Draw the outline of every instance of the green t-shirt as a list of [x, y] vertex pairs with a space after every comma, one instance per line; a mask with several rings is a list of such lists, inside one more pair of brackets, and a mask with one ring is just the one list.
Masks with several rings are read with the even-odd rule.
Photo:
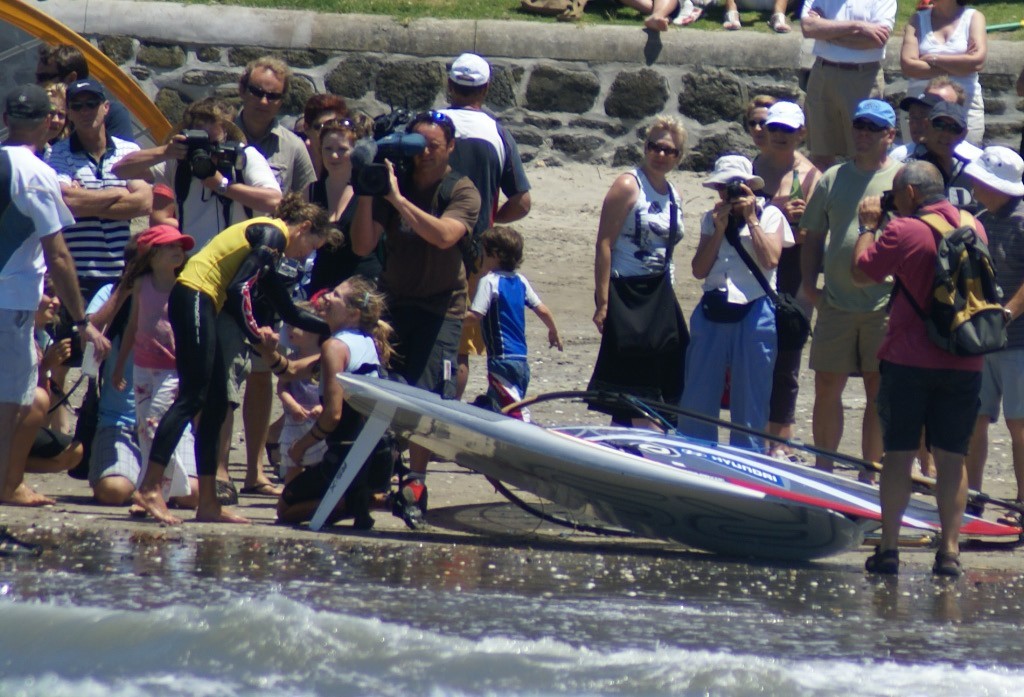
[[854, 285], [851, 275], [851, 265], [859, 227], [858, 208], [862, 198], [876, 196], [892, 188], [893, 179], [902, 164], [891, 159], [888, 164], [880, 170], [868, 172], [858, 169], [852, 161], [832, 167], [823, 174], [801, 218], [800, 227], [815, 232], [827, 232], [827, 237], [824, 258], [824, 297], [832, 307], [851, 312], [868, 312], [882, 309], [886, 304], [893, 284], [886, 283], [862, 287]]

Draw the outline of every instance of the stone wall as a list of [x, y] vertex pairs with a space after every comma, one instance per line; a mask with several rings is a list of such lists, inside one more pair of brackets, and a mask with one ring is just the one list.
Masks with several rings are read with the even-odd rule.
[[[567, 160], [622, 166], [640, 158], [638, 133], [653, 114], [666, 113], [682, 116], [690, 135], [683, 168], [705, 170], [720, 152], [751, 148], [740, 123], [744, 105], [752, 95], [763, 93], [802, 100], [800, 62], [806, 59], [800, 38], [749, 32], [726, 33], [679, 30], [653, 37], [630, 27], [580, 27], [533, 22], [484, 22], [421, 20], [403, 24], [384, 18], [113, 0], [50, 0], [38, 6], [80, 31], [135, 77], [173, 124], [188, 102], [213, 94], [237, 100], [237, 78], [247, 61], [266, 53], [280, 55], [297, 73], [282, 111], [298, 115], [306, 98], [315, 91], [330, 91], [344, 96], [351, 106], [376, 116], [395, 104], [416, 110], [445, 105], [446, 64], [457, 54], [471, 49], [489, 58], [494, 69], [487, 106], [507, 124], [517, 138], [525, 160], [541, 160], [552, 166]], [[986, 141], [1017, 146], [1024, 118], [1024, 102], [1012, 92], [1024, 45], [1018, 42], [991, 41], [989, 62], [982, 76], [987, 112]], [[899, 40], [888, 46], [887, 98], [896, 103], [905, 95], [905, 83], [898, 69]]]

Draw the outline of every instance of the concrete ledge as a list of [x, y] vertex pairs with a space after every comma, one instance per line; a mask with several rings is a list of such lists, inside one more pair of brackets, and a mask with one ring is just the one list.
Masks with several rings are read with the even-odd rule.
[[[801, 39], [798, 33], [782, 36], [758, 32], [714, 32], [675, 28], [661, 35], [651, 35], [637, 26], [593, 26], [524, 21], [418, 19], [406, 23], [375, 15], [340, 15], [298, 11], [180, 4], [142, 0], [36, 0], [35, 6], [82, 34], [123, 34], [149, 40], [215, 44], [258, 45], [270, 48], [314, 48], [430, 56], [454, 55], [470, 50], [488, 57], [526, 58], [605, 63], [625, 63], [670, 65], [733, 64], [746, 62], [755, 69], [792, 68], [799, 62]], [[1015, 73], [1019, 71], [1024, 42], [991, 40], [986, 72]], [[901, 36], [889, 41], [887, 67], [898, 71]]]

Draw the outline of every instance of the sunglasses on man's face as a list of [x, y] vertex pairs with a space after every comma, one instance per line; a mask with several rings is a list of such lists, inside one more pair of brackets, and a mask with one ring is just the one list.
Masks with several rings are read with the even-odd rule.
[[246, 89], [249, 93], [251, 95], [258, 100], [266, 99], [269, 102], [276, 102], [283, 99], [284, 94], [279, 92], [269, 92], [252, 85], [246, 85]]
[[852, 125], [855, 130], [868, 131], [874, 133], [879, 133], [883, 131], [888, 130], [886, 126], [879, 125], [873, 122], [866, 120], [855, 120]]
[[750, 119], [746, 122], [749, 129], [759, 128], [765, 128], [766, 124], [767, 123], [765, 119]]
[[94, 110], [98, 108], [102, 102], [99, 100], [87, 100], [85, 101], [68, 103], [68, 109], [72, 111], [77, 112], [84, 110]]
[[796, 133], [798, 129], [788, 125], [780, 123], [771, 123], [766, 126], [767, 131], [771, 133], [779, 133], [792, 134]]
[[651, 141], [647, 141], [646, 146], [647, 150], [663, 156], [678, 157], [680, 153], [678, 148], [662, 145]]
[[959, 135], [963, 133], [965, 129], [954, 122], [940, 118], [931, 121], [932, 127], [940, 131], [944, 131], [954, 135]]

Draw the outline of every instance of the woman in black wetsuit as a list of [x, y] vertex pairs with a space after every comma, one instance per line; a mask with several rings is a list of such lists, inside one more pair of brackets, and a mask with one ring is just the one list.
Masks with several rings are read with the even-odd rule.
[[[219, 434], [228, 409], [226, 368], [217, 334], [217, 315], [222, 311], [231, 314], [253, 346], [259, 344], [271, 328], [258, 326], [252, 311], [252, 297], [257, 291], [288, 324], [327, 337], [330, 331], [323, 319], [294, 307], [288, 288], [274, 272], [282, 256], [303, 260], [335, 234], [324, 209], [303, 201], [300, 194], [289, 194], [283, 198], [273, 218], [259, 217], [228, 227], [188, 260], [169, 296], [168, 314], [175, 338], [176, 363], [180, 381], [178, 396], [161, 421], [155, 435], [146, 476], [135, 494], [135, 502], [160, 522], [176, 525], [182, 521], [170, 514], [159, 491], [165, 467], [187, 423], [200, 413], [196, 439], [196, 454], [199, 483], [198, 521], [248, 523], [246, 519], [222, 507], [216, 499], [215, 478]], [[283, 360], [270, 367], [277, 374], [287, 367]]]
[[357, 274], [376, 282], [381, 272], [383, 264], [383, 249], [380, 243], [374, 252], [366, 256], [360, 256], [354, 253], [350, 244], [349, 231], [355, 212], [357, 197], [354, 192], [351, 180], [353, 173], [351, 154], [357, 138], [354, 126], [347, 118], [327, 122], [321, 127], [319, 137], [321, 160], [323, 164], [319, 179], [308, 187], [305, 200], [319, 205], [327, 211], [332, 225], [341, 233], [343, 239], [337, 247], [318, 251], [313, 266], [308, 290], [310, 295], [322, 289], [332, 289], [345, 280]]

